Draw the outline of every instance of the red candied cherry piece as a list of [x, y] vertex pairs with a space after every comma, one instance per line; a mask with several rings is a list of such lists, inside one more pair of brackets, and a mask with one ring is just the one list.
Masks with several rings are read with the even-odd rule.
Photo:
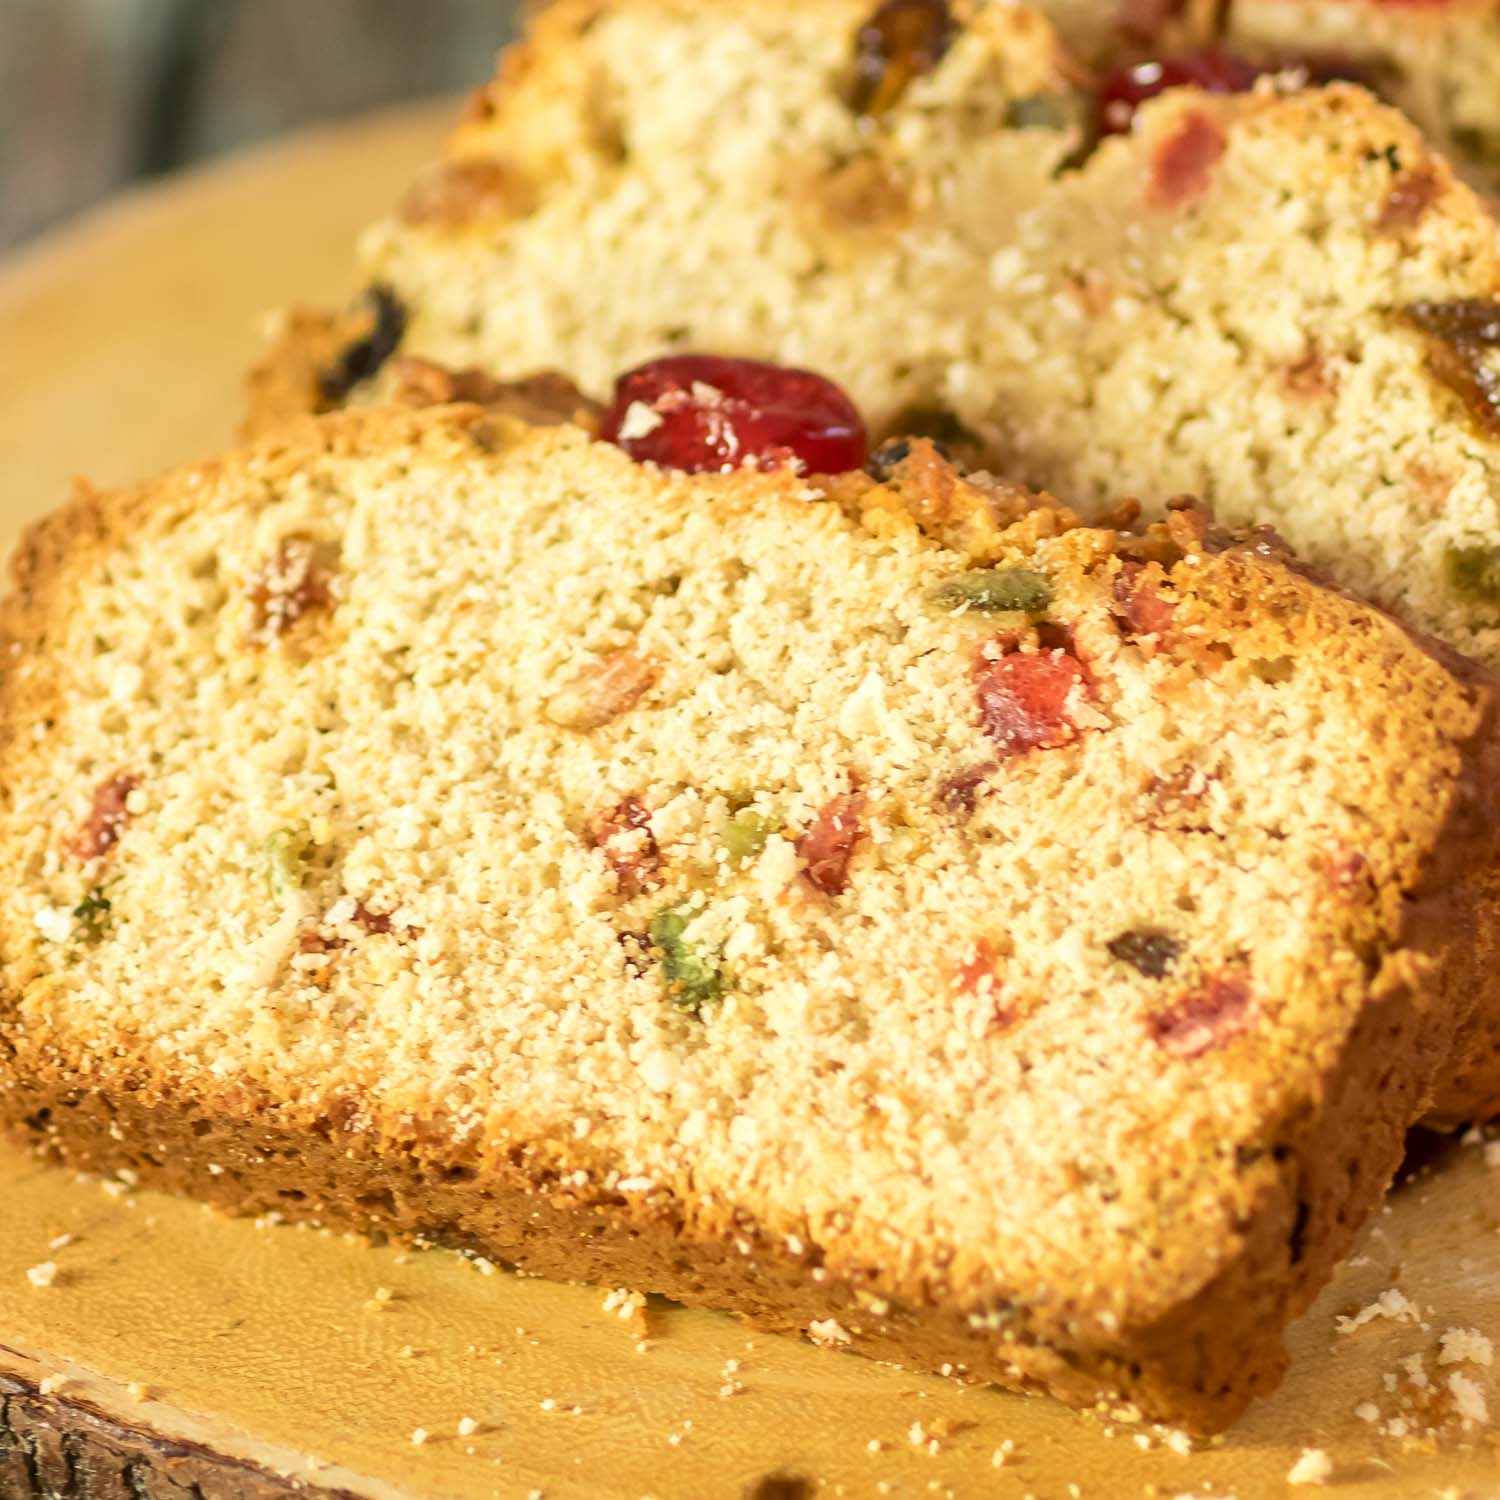
[[975, 672], [981, 727], [1004, 755], [1013, 756], [1035, 749], [1057, 748], [1072, 742], [1079, 734], [1068, 709], [1075, 693], [1089, 693], [1088, 675], [1080, 661], [1061, 648], [1030, 653], [1013, 651], [993, 659], [981, 654]]
[[868, 456], [867, 434], [859, 413], [837, 385], [816, 373], [752, 360], [704, 355], [679, 355], [652, 361], [620, 377], [599, 434], [635, 459], [686, 472], [722, 472], [748, 463], [760, 469], [791, 467], [814, 473], [840, 473], [862, 468]]
[[837, 795], [821, 809], [813, 823], [797, 842], [797, 852], [804, 863], [804, 877], [815, 889], [828, 896], [840, 895], [848, 886], [849, 868], [856, 844], [862, 832], [861, 819], [865, 799], [859, 792]]
[[1140, 104], [1174, 87], [1195, 86], [1210, 93], [1228, 94], [1248, 91], [1263, 70], [1218, 45], [1209, 45], [1154, 61], [1114, 68], [1103, 75], [1097, 88], [1095, 102], [1096, 128], [1100, 136], [1130, 131]]
[[1240, 970], [1228, 970], [1210, 977], [1203, 987], [1187, 996], [1171, 1009], [1153, 1020], [1150, 1029], [1153, 1039], [1168, 1053], [1183, 1059], [1195, 1058], [1225, 1043], [1248, 1029], [1254, 1014], [1253, 994], [1248, 976]]

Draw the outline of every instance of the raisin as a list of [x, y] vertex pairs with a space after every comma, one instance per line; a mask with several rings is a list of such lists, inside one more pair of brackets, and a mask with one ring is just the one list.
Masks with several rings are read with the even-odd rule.
[[1129, 964], [1146, 978], [1163, 979], [1171, 969], [1181, 954], [1181, 943], [1164, 930], [1156, 928], [1140, 928], [1126, 931], [1108, 943], [1108, 951], [1116, 959]]
[[1429, 340], [1428, 366], [1432, 374], [1459, 397], [1479, 431], [1490, 438], [1500, 437], [1500, 374], [1493, 361], [1493, 352], [1500, 348], [1500, 303], [1476, 299], [1441, 302], [1420, 301], [1407, 306], [1400, 316]]
[[1032, 750], [1056, 748], [1073, 742], [1079, 736], [1068, 709], [1075, 695], [1088, 691], [1087, 676], [1080, 662], [1062, 648], [1032, 653], [1012, 651], [993, 660], [982, 655], [976, 666], [976, 689], [982, 728], [1004, 755], [1015, 756]]
[[1451, 547], [1446, 553], [1445, 568], [1448, 581], [1457, 592], [1483, 603], [1500, 604], [1500, 545], [1484, 546]]
[[860, 818], [865, 799], [858, 793], [847, 793], [834, 797], [821, 809], [812, 825], [797, 842], [797, 852], [804, 863], [803, 877], [816, 889], [827, 896], [835, 896], [847, 889], [849, 868], [855, 846], [861, 834]]
[[329, 406], [337, 406], [359, 385], [376, 375], [399, 346], [406, 332], [408, 317], [406, 308], [391, 288], [383, 284], [376, 284], [367, 290], [364, 300], [373, 322], [366, 334], [346, 347], [334, 363], [320, 372], [318, 379], [320, 398]]
[[110, 853], [120, 839], [129, 816], [127, 803], [129, 796], [140, 784], [140, 777], [131, 775], [117, 775], [102, 782], [95, 790], [89, 815], [72, 843], [73, 852], [86, 861], [101, 858]]
[[659, 912], [650, 922], [649, 935], [653, 949], [660, 953], [663, 977], [669, 999], [677, 1009], [696, 1015], [705, 1005], [721, 998], [726, 988], [726, 980], [720, 965], [683, 936], [694, 917], [693, 911], [678, 907]]
[[933, 589], [931, 597], [940, 607], [951, 610], [964, 609], [977, 612], [1044, 611], [1053, 599], [1052, 581], [1045, 573], [1030, 569], [1011, 567], [973, 570], [947, 578]]
[[1103, 75], [1096, 91], [1095, 128], [1099, 136], [1130, 131], [1139, 108], [1147, 100], [1176, 87], [1193, 86], [1210, 93], [1227, 94], [1247, 91], [1261, 75], [1261, 69], [1218, 45], [1208, 45], [1157, 60], [1112, 69]]
[[974, 812], [980, 793], [989, 777], [998, 769], [997, 762], [987, 761], [953, 773], [943, 779], [938, 788], [938, 796], [943, 806], [953, 813], [967, 817]]
[[885, 0], [860, 28], [856, 36], [853, 75], [847, 98], [850, 109], [863, 118], [878, 118], [898, 104], [912, 80], [938, 66], [952, 44], [957, 28], [947, 0]]
[[686, 472], [727, 472], [747, 463], [763, 470], [787, 467], [826, 475], [861, 469], [868, 455], [864, 423], [848, 397], [832, 382], [813, 372], [752, 360], [703, 355], [679, 355], [659, 359], [632, 370], [617, 381], [612, 403], [601, 421], [600, 437], [619, 446], [634, 459]]

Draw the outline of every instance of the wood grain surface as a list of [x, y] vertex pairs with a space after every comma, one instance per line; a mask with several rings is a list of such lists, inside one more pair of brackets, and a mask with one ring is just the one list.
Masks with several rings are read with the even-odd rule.
[[[260, 1500], [314, 1490], [381, 1500], [547, 1496], [549, 1500], [981, 1496], [1018, 1500], [1281, 1496], [1304, 1449], [1324, 1450], [1332, 1466], [1329, 1494], [1375, 1500], [1500, 1498], [1492, 1428], [1460, 1417], [1450, 1381], [1457, 1375], [1500, 1419], [1500, 1366], [1440, 1360], [1446, 1330], [1475, 1328], [1500, 1342], [1500, 1145], [1429, 1141], [1431, 1159], [1396, 1193], [1326, 1295], [1292, 1333], [1293, 1366], [1282, 1389], [1211, 1446], [1131, 1426], [1122, 1414], [1073, 1414], [1049, 1402], [957, 1386], [745, 1330], [728, 1317], [653, 1303], [644, 1344], [594, 1290], [522, 1279], [446, 1252], [402, 1250], [264, 1222], [228, 1221], [193, 1205], [69, 1175], [0, 1144], [0, 1500]], [[265, 310], [292, 300], [335, 301], [346, 293], [351, 240], [437, 140], [446, 106], [295, 141], [126, 202], [38, 247], [0, 274], [0, 541], [62, 498], [73, 473], [111, 484], [213, 449], [237, 421], [239, 380]], [[1383, 1314], [1341, 1333], [1340, 1321], [1395, 1290]], [[36, 1286], [27, 1271], [51, 1264], [56, 1277]]]

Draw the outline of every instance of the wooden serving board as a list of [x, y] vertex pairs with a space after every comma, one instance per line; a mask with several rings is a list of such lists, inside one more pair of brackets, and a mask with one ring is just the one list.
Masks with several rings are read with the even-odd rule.
[[[1075, 1415], [1047, 1401], [963, 1388], [786, 1340], [753, 1335], [729, 1317], [652, 1304], [645, 1346], [594, 1290], [521, 1279], [444, 1252], [404, 1252], [305, 1229], [224, 1219], [193, 1204], [75, 1177], [0, 1145], [0, 1500], [189, 1500], [281, 1496], [309, 1487], [379, 1500], [543, 1495], [608, 1500], [881, 1496], [1280, 1497], [1304, 1448], [1325, 1451], [1337, 1495], [1500, 1497], [1491, 1431], [1460, 1422], [1447, 1381], [1457, 1372], [1500, 1419], [1500, 1366], [1437, 1362], [1446, 1329], [1479, 1329], [1500, 1341], [1500, 1167], [1479, 1143], [1448, 1142], [1394, 1197], [1333, 1286], [1292, 1334], [1293, 1366], [1285, 1385], [1217, 1443], [1192, 1450], [1108, 1415]], [[63, 497], [72, 474], [117, 483], [219, 446], [238, 418], [238, 385], [263, 311], [291, 300], [334, 301], [346, 294], [351, 240], [432, 147], [449, 112], [445, 105], [304, 138], [131, 199], [28, 252], [0, 274], [0, 543]], [[1395, 1288], [1388, 1311], [1345, 1333], [1336, 1324]]]

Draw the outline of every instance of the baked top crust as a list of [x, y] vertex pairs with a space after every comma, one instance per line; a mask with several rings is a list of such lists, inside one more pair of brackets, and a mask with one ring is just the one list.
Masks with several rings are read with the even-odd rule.
[[81, 495], [24, 542], [3, 623], [0, 737], [8, 769], [0, 827], [11, 893], [0, 914], [0, 1102], [46, 1087], [292, 1134], [348, 1130], [374, 1156], [412, 1152], [476, 1185], [513, 1176], [516, 1152], [582, 1203], [667, 1201], [688, 1235], [713, 1236], [734, 1213], [911, 1303], [1018, 1321], [1035, 1336], [1116, 1349], [1191, 1303], [1253, 1248], [1282, 1322], [1354, 1227], [1329, 1152], [1383, 1182], [1459, 1015], [1441, 983], [1462, 873], [1494, 840], [1478, 791], [1492, 770], [1491, 687], [1456, 675], [1386, 616], [1306, 576], [1264, 535], [1235, 545], [1189, 507], [1142, 536], [1082, 526], [1055, 500], [952, 468], [921, 443], [888, 476], [667, 475], [568, 425], [538, 430], [472, 407], [343, 413], [130, 492]]

